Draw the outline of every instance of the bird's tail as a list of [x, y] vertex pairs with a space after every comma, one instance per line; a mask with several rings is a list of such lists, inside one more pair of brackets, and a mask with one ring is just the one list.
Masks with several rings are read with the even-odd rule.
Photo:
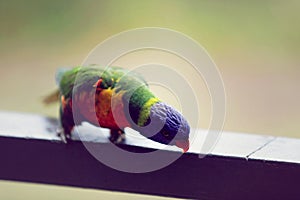
[[[59, 89], [58, 89], [54, 91], [48, 95], [43, 98], [43, 103], [47, 105], [50, 104], [55, 103], [59, 101], [59, 98], [60, 94]], [[63, 68], [59, 68], [56, 72], [55, 78], [57, 86], [58, 84], [58, 87], [60, 83], [62, 78], [65, 73], [66, 72], [72, 69], [71, 67], [61, 67]]]
[[52, 104], [58, 102], [60, 94], [59, 90], [58, 89], [54, 91], [48, 95], [43, 98], [43, 103], [47, 105]]

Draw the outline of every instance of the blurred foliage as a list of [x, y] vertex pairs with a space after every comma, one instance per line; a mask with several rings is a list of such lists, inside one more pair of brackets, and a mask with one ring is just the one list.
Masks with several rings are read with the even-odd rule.
[[[283, 1], [275, 0], [257, 1], [242, 1], [232, 0], [228, 1], [172, 0], [154, 0], [150, 1], [130, 0], [112, 0], [108, 1], [92, 0], [54, 0], [50, 1], [32, 0], [0, 0], [0, 58], [1, 100], [0, 109], [39, 113], [57, 116], [57, 107], [45, 108], [40, 102], [42, 96], [55, 87], [53, 76], [57, 67], [75, 65], [80, 64], [88, 53], [100, 42], [112, 35], [128, 29], [151, 26], [168, 28], [176, 30], [190, 36], [204, 46], [217, 64], [224, 79], [228, 99], [227, 112], [226, 130], [262, 133], [278, 135], [298, 136], [300, 112], [299, 78], [300, 28], [300, 1], [294, 0]], [[207, 116], [204, 111], [203, 116]]]
[[0, 39], [10, 47], [12, 43], [21, 41], [38, 45], [46, 45], [50, 40], [53, 45], [66, 41], [72, 41], [80, 38], [86, 40], [86, 38], [81, 38], [86, 34], [93, 34], [98, 33], [98, 36], [105, 38], [108, 35], [132, 28], [150, 26], [156, 26], [165, 27], [181, 31], [200, 41], [206, 43], [210, 46], [218, 48], [226, 48], [231, 45], [257, 45], [268, 46], [269, 48], [280, 47], [277, 51], [288, 51], [288, 53], [299, 53], [299, 34], [300, 30], [298, 9], [300, 5], [299, 1], [223, 1], [207, 1], [189, 0], [185, 1], [171, 0], [159, 0], [147, 1], [129, 0], [125, 1], [119, 0], [101, 1], [97, 0], [41, 1], [37, 0], [21, 1], [2, 1], [1, 2], [1, 28]]
[[109, 191], [105, 190], [87, 189], [72, 187], [60, 186], [41, 184], [28, 183], [7, 181], [0, 181], [0, 199], [11, 200], [20, 200], [27, 199], [34, 200], [32, 199], [55, 200], [83, 200], [81, 199], [97, 200], [101, 199], [112, 200], [118, 199], [119, 200], [141, 200], [139, 199], [148, 200], [180, 200], [176, 198], [172, 198], [155, 196], [129, 193]]

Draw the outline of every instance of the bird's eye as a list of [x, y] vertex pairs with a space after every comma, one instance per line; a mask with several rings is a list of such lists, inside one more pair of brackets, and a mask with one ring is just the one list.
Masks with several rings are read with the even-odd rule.
[[163, 131], [162, 134], [166, 137], [170, 136], [168, 135], [170, 134], [166, 131]]

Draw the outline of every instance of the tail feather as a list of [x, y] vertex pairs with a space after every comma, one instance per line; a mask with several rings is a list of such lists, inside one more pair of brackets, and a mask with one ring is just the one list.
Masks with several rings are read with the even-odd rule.
[[[54, 91], [48, 95], [43, 98], [43, 103], [46, 104], [46, 105], [55, 103], [59, 101], [59, 99], [60, 93], [58, 89]], [[59, 87], [62, 78], [65, 73], [66, 72], [72, 69], [71, 67], [62, 67], [64, 68], [59, 68], [56, 72], [56, 77], [55, 75], [56, 83]]]
[[55, 91], [51, 93], [45, 97], [43, 99], [43, 103], [47, 105], [50, 104], [58, 102], [59, 100], [60, 93], [59, 90], [55, 90]]

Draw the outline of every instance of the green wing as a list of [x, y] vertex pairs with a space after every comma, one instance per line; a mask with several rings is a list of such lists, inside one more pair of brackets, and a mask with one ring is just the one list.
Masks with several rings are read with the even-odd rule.
[[111, 88], [116, 88], [116, 92], [120, 91], [120, 90], [129, 92], [133, 89], [137, 87], [142, 86], [148, 87], [146, 82], [139, 74], [131, 72], [125, 69], [118, 67], [110, 67], [88, 66], [86, 67], [78, 66], [68, 70], [64, 71], [60, 79], [59, 83], [59, 87], [61, 94], [68, 98], [72, 96], [73, 90], [76, 91], [87, 88], [91, 88], [99, 79], [103, 79], [102, 80], [100, 87], [104, 89]]

